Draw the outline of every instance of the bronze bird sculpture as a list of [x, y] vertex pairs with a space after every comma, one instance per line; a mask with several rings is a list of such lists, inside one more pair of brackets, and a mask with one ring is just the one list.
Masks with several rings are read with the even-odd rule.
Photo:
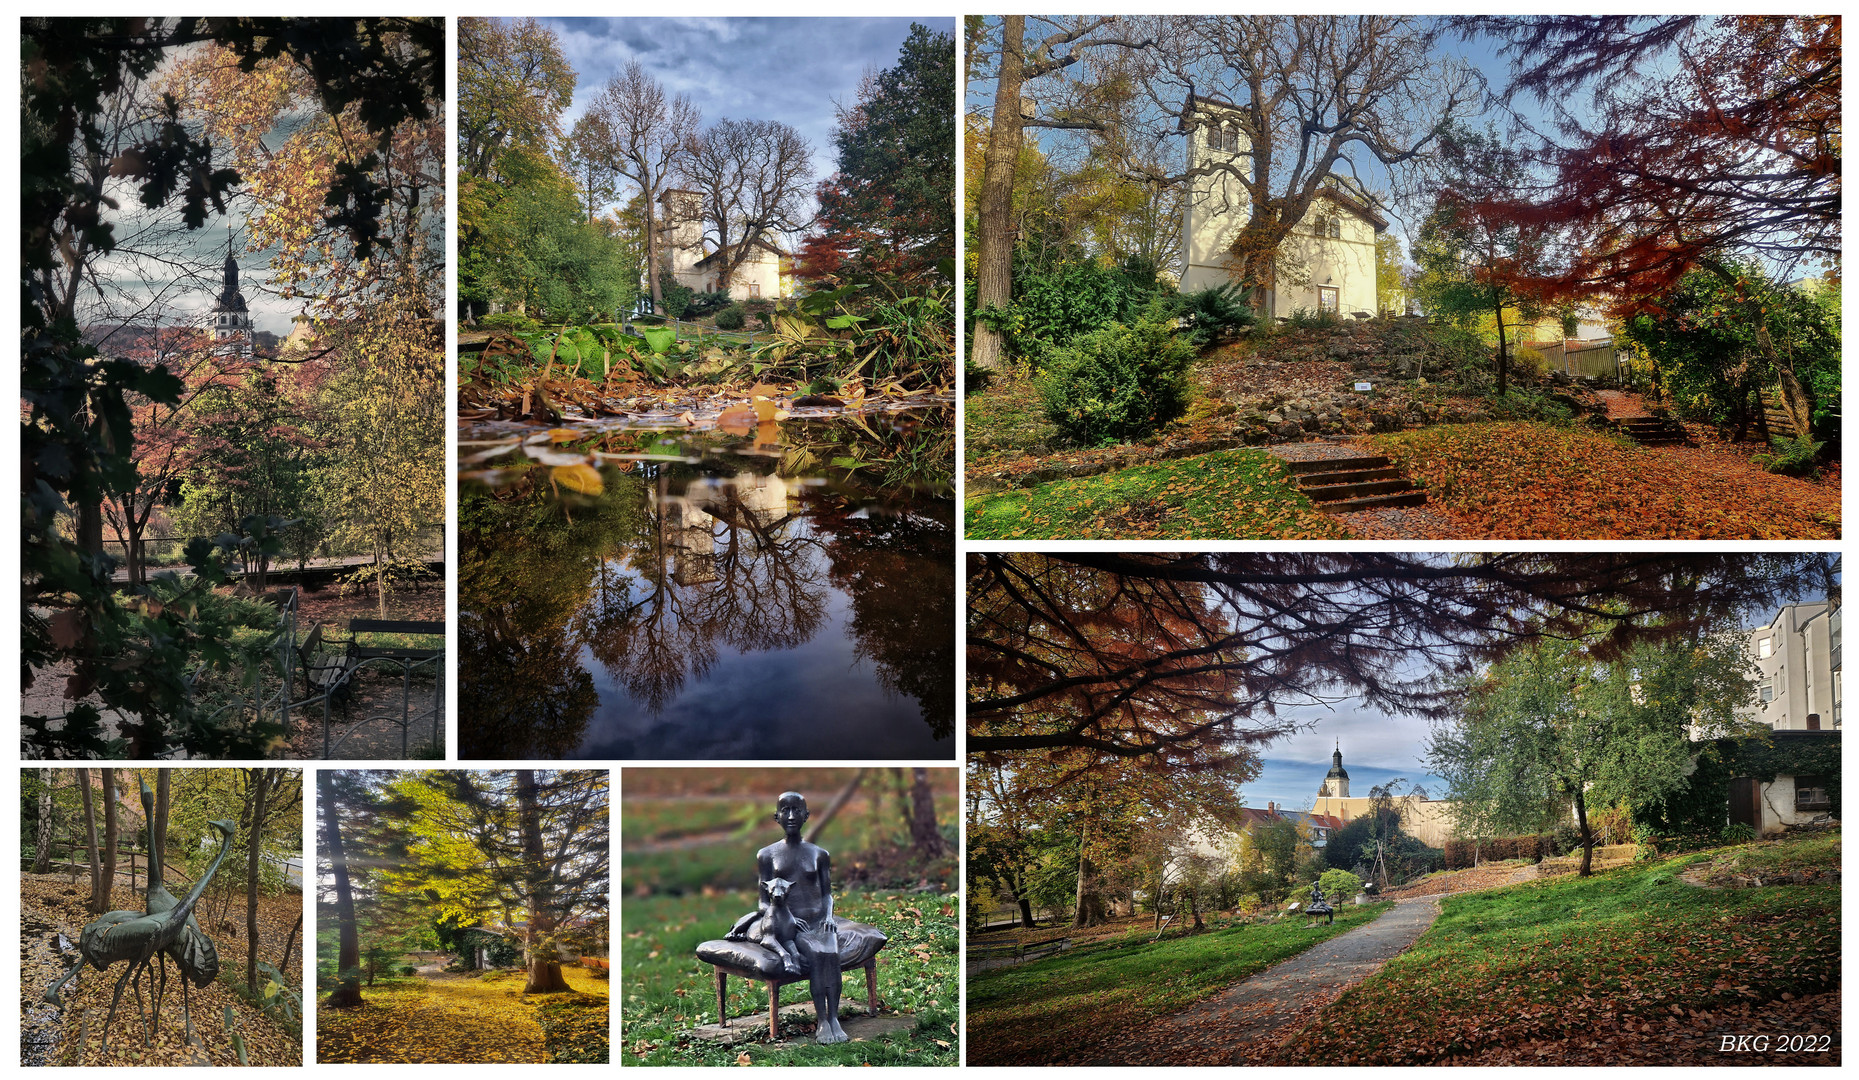
[[[102, 1051], [107, 1054], [108, 1039], [123, 989], [144, 971], [151, 970], [154, 959], [183, 941], [196, 903], [231, 850], [236, 824], [221, 820], [208, 823], [222, 835], [221, 851], [184, 899], [165, 912], [112, 911], [101, 916], [82, 930], [79, 945], [82, 960], [48, 989], [44, 999], [56, 1005], [60, 988], [87, 964], [102, 972], [121, 960], [129, 966], [116, 983], [110, 1010], [103, 1026]], [[147, 1019], [143, 1016], [145, 1046], [149, 1035]], [[151, 905], [155, 890], [151, 884]], [[212, 967], [217, 972], [216, 955]]]

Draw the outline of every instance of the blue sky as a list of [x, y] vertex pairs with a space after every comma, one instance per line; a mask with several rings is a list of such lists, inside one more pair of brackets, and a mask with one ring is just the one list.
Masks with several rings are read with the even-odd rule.
[[816, 182], [832, 174], [834, 162], [835, 103], [852, 104], [865, 71], [892, 67], [912, 22], [920, 22], [936, 30], [954, 32], [954, 20], [944, 17], [825, 18], [558, 18], [541, 20], [558, 34], [564, 55], [578, 76], [574, 97], [563, 123], [570, 128], [599, 89], [629, 61], [637, 58], [671, 95], [685, 94], [698, 107], [706, 125], [724, 118], [774, 120], [791, 125], [813, 145]]
[[[1458, 58], [1482, 74], [1494, 90], [1501, 90], [1508, 83], [1510, 64], [1497, 56], [1496, 47], [1489, 39], [1477, 38], [1465, 43], [1449, 37], [1436, 47], [1435, 53]], [[1371, 154], [1357, 146], [1350, 155], [1357, 173], [1372, 190], [1386, 190], [1388, 173]], [[995, 90], [993, 79], [971, 80], [966, 86], [966, 108], [991, 112]], [[1462, 114], [1462, 122], [1481, 129], [1488, 120], [1503, 130], [1506, 120], [1499, 112]], [[1541, 111], [1528, 96], [1521, 95], [1512, 103], [1517, 112], [1534, 122], [1541, 118]], [[1038, 134], [1042, 145], [1053, 145], [1063, 140], [1078, 138], [1077, 134], [1047, 130]], [[1400, 207], [1394, 205], [1391, 232], [1405, 240], [1406, 223]], [[1029, 39], [1052, 33], [1052, 26], [1029, 19], [1026, 33]], [[1430, 25], [1434, 20], [1422, 17], [1420, 25]], [[1571, 100], [1568, 105], [1574, 109], [1579, 103]]]

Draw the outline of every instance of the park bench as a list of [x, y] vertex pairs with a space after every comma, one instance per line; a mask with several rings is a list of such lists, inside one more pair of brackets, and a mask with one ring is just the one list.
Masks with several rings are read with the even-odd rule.
[[[445, 623], [438, 621], [379, 620], [353, 619], [348, 629], [353, 640], [364, 634], [391, 634], [444, 636]], [[351, 644], [348, 653], [358, 662], [373, 658], [424, 660], [443, 655], [444, 649], [424, 649], [401, 646], [367, 647]]]
[[[442, 746], [441, 703], [444, 688], [443, 669], [445, 647], [428, 647], [397, 644], [365, 645], [361, 640], [364, 635], [410, 635], [444, 637], [445, 623], [436, 621], [351, 619], [346, 640], [324, 636], [323, 643], [341, 645], [343, 669], [337, 677], [340, 686], [351, 686], [366, 665], [398, 670], [402, 682], [399, 714], [381, 713], [365, 717], [354, 725], [356, 729], [378, 719], [400, 728], [402, 757], [407, 756], [411, 727], [429, 716], [433, 723], [433, 746]], [[432, 697], [426, 708], [413, 708], [411, 679], [416, 669], [428, 669], [434, 677]], [[332, 758], [354, 730], [336, 739], [325, 708], [324, 731], [324, 758]], [[344, 723], [349, 722], [346, 700], [343, 713]]]
[[[701, 943], [695, 951], [697, 958], [714, 967], [719, 1007], [719, 1026], [728, 1027], [727, 982], [730, 975], [765, 984], [768, 989], [768, 1020], [771, 1039], [779, 1040], [779, 990], [790, 983], [808, 981], [807, 974], [791, 974], [784, 970], [776, 953], [757, 942], [719, 939]], [[866, 977], [868, 1015], [877, 1016], [879, 1007], [876, 970], [877, 955], [888, 941], [876, 927], [834, 916], [839, 931], [842, 983], [845, 974], [862, 967]]]
[[970, 943], [967, 951], [969, 960], [998, 959], [1024, 960], [1062, 951], [1070, 947], [1071, 943], [1069, 936], [1059, 935], [1051, 937], [1022, 942], [1010, 941]]
[[[297, 648], [298, 666], [304, 677], [306, 693], [309, 697], [326, 697], [340, 693], [350, 666], [346, 653], [346, 642], [337, 641], [325, 642], [322, 626], [319, 622]], [[322, 653], [325, 645], [341, 646], [332, 652]]]

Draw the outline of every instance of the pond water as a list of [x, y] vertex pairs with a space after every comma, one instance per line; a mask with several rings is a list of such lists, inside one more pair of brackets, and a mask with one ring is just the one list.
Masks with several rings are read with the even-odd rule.
[[[855, 419], [790, 421], [741, 435], [614, 430], [589, 437], [560, 430], [543, 448], [494, 455], [490, 468], [465, 472], [460, 482], [459, 697], [460, 756], [470, 759], [916, 759], [953, 757], [956, 579], [952, 409], [931, 409]], [[473, 428], [460, 446], [467, 460], [475, 449], [533, 431]], [[585, 453], [599, 475], [559, 464]]]

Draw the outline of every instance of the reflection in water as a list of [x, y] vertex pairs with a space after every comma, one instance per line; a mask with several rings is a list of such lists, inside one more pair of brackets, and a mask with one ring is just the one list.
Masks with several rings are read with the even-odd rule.
[[550, 485], [547, 468], [512, 469], [498, 487], [461, 484], [461, 753], [466, 758], [920, 758], [952, 755], [954, 683], [954, 506], [947, 495], [787, 476], [796, 457], [790, 450], [778, 472], [775, 457], [715, 453], [691, 461], [627, 461], [602, 468], [604, 493], [569, 505]]

